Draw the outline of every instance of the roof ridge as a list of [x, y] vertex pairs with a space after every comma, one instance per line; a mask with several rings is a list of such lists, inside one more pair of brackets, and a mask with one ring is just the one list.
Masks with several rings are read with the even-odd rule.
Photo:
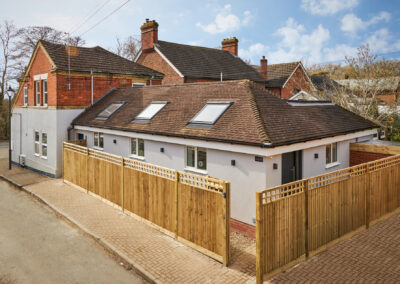
[[204, 49], [213, 50], [221, 52], [226, 52], [224, 53], [229, 52], [231, 55], [232, 53], [226, 50], [224, 50], [216, 48], [200, 46], [187, 44], [184, 44], [172, 42], [159, 40], [158, 42], [163, 42], [171, 44], [179, 45], [184, 46], [191, 47]]
[[[268, 67], [271, 66], [284, 65], [295, 64], [297, 65], [301, 63], [301, 61], [294, 61], [294, 62], [278, 63], [272, 64], [268, 64]], [[258, 66], [257, 64], [256, 66]]]

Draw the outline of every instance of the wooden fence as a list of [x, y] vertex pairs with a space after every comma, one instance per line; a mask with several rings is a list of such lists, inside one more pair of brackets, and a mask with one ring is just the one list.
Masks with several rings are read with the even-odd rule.
[[381, 154], [392, 155], [399, 155], [400, 153], [400, 146], [382, 145], [371, 144], [359, 143], [351, 143], [350, 146], [350, 150], [353, 151], [368, 152]]
[[316, 253], [325, 248], [335, 240], [347, 234], [369, 227], [370, 222], [379, 218], [391, 212], [400, 206], [400, 155], [397, 155], [368, 163], [279, 186], [256, 193], [256, 203], [257, 272], [257, 282], [260, 283], [276, 272], [289, 267], [308, 257], [310, 252]]
[[215, 259], [227, 265], [229, 261], [230, 251], [230, 183], [216, 178], [201, 176], [169, 169], [91, 149], [75, 144], [63, 142], [63, 172], [64, 180], [85, 189], [89, 193], [100, 197], [110, 202], [140, 220], [151, 224], [163, 232]]

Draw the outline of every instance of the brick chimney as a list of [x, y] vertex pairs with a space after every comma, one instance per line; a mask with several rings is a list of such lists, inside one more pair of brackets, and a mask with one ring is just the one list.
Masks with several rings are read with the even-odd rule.
[[155, 20], [149, 21], [149, 19], [146, 19], [146, 22], [140, 27], [141, 31], [141, 35], [142, 51], [144, 52], [148, 52], [152, 51], [154, 47], [154, 43], [158, 43], [158, 24]]
[[264, 55], [260, 61], [260, 70], [261, 76], [265, 79], [267, 79], [268, 64], [268, 60], [267, 60]]
[[222, 44], [222, 50], [230, 51], [233, 54], [237, 56], [238, 56], [238, 39], [235, 37], [232, 38], [224, 39], [221, 44]]

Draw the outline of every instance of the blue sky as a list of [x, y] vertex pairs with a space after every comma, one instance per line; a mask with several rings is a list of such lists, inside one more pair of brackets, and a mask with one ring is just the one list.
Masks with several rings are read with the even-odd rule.
[[[140, 36], [140, 25], [148, 18], [157, 20], [159, 24], [159, 39], [173, 42], [214, 47], [219, 47], [222, 39], [235, 36], [239, 39], [239, 55], [257, 65], [262, 55], [266, 56], [270, 63], [276, 63], [302, 60], [307, 64], [332, 62], [339, 63], [347, 55], [354, 55], [358, 46], [368, 43], [376, 54], [388, 54], [385, 58], [400, 58], [400, 1], [388, 0], [296, 0], [218, 1], [183, 1], [179, 0], [157, 1], [131, 0], [121, 9], [91, 30], [83, 35], [88, 46], [98, 45], [111, 49], [115, 47], [116, 37], [125, 38], [130, 35]], [[87, 30], [127, 0], [71, 0], [67, 1], [51, 0], [28, 1], [15, 0], [4, 2], [0, 20], [12, 20], [17, 26], [38, 25], [47, 25], [65, 31], [75, 31], [72, 35], [79, 35]], [[83, 25], [84, 19], [104, 3], [103, 8]]]

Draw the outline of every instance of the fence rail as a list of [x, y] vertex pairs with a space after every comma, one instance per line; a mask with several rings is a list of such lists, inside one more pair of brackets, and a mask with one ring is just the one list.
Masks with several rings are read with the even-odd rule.
[[113, 203], [123, 210], [137, 218], [153, 225], [165, 233], [190, 246], [227, 265], [229, 261], [230, 235], [230, 184], [223, 180], [205, 176], [201, 176], [169, 169], [87, 148], [78, 142], [73, 143], [63, 142], [63, 168], [64, 180], [85, 189], [88, 193], [93, 194]]
[[309, 252], [314, 252], [323, 248], [331, 242], [347, 234], [364, 227], [368, 228], [371, 222], [391, 212], [400, 206], [400, 155], [398, 155], [314, 177], [279, 186], [262, 191], [256, 193], [257, 220], [256, 225], [257, 251], [257, 282], [261, 283], [263, 279], [282, 268], [289, 266], [309, 256]]

